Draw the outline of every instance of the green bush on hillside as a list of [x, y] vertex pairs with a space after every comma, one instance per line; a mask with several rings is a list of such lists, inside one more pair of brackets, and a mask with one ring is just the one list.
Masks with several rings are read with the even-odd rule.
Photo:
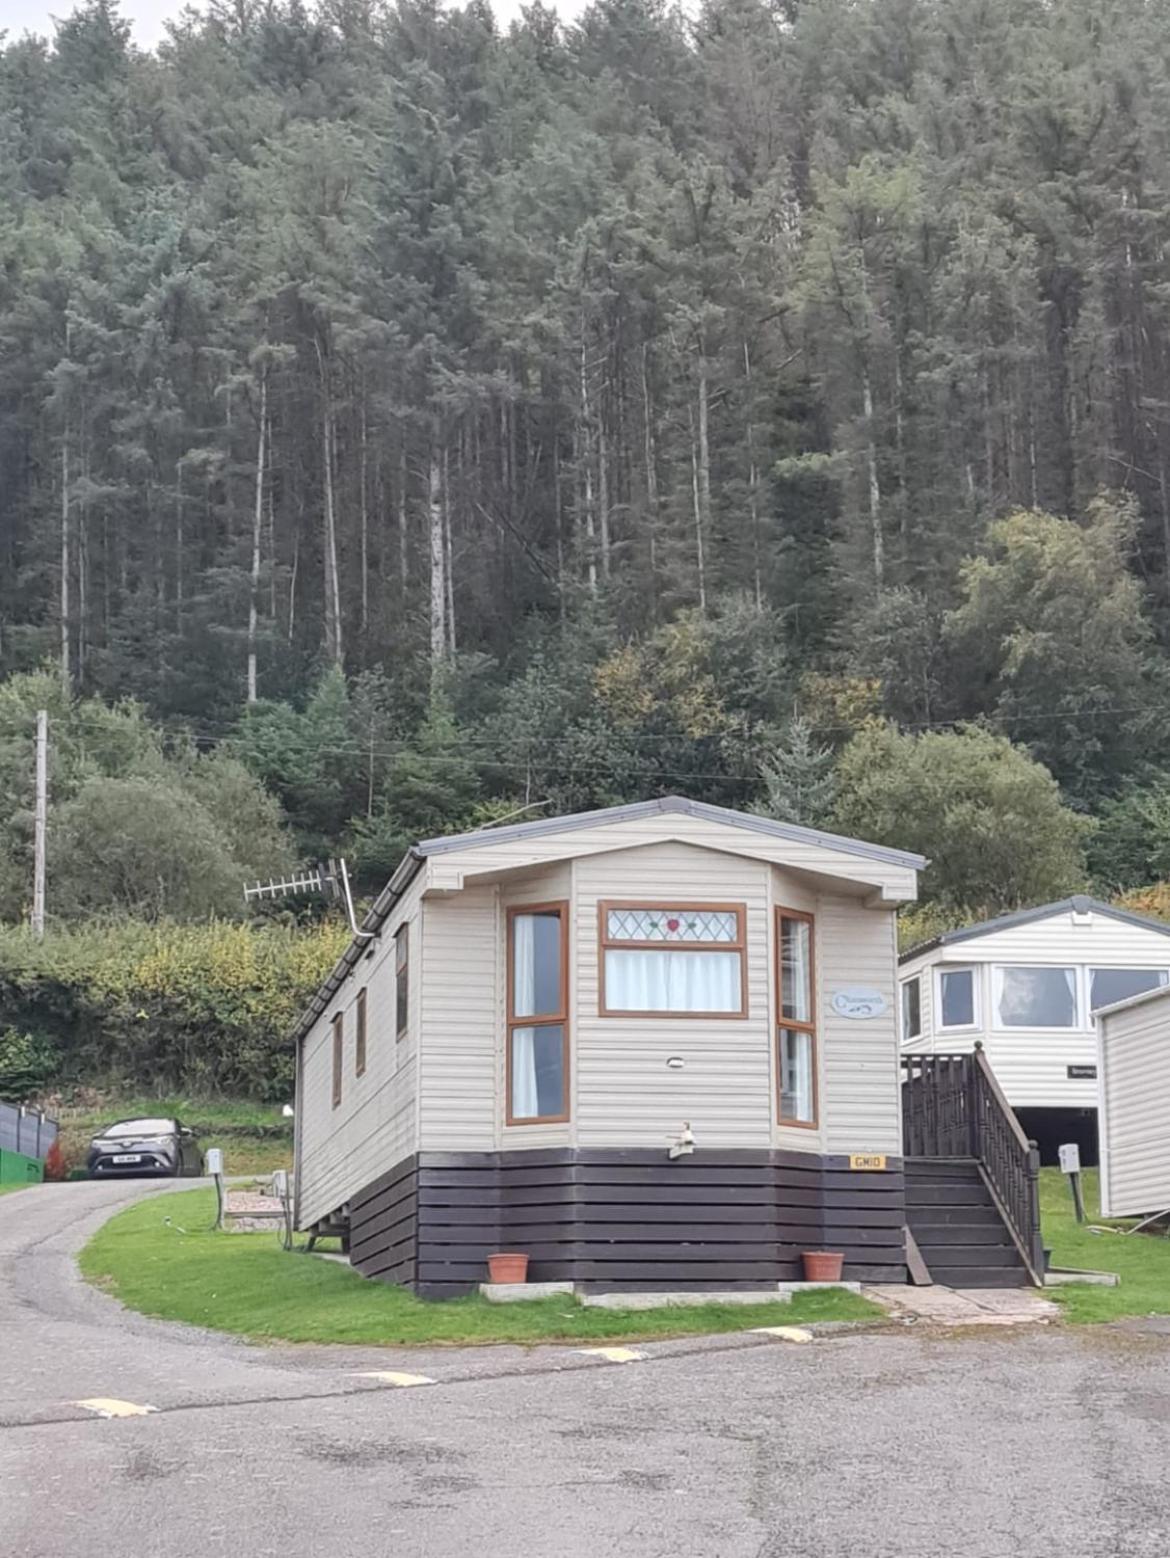
[[166, 1088], [204, 1094], [229, 1093], [277, 1101], [289, 1096], [294, 1059], [285, 1039], [299, 1011], [335, 962], [349, 937], [345, 926], [333, 919], [303, 930], [273, 923], [256, 926], [216, 921], [198, 925], [122, 923], [58, 932], [39, 942], [23, 930], [0, 930], [0, 1029], [34, 1030], [55, 1060], [53, 1075], [39, 1075], [35, 1086], [86, 1080], [146, 1091]]
[[10, 1103], [24, 1103], [52, 1081], [59, 1067], [59, 1057], [52, 1043], [43, 1036], [21, 1031], [15, 1028], [0, 1029], [0, 1100]]

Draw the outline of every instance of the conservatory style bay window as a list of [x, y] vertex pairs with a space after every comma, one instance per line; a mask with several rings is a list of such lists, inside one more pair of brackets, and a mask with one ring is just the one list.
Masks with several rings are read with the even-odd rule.
[[515, 907], [508, 911], [507, 966], [506, 1124], [510, 1125], [563, 1122], [568, 1120], [568, 990], [567, 903], [559, 903]]
[[975, 970], [969, 967], [959, 968], [940, 968], [938, 972], [938, 1025], [941, 1030], [968, 1029], [976, 1026], [976, 997]]
[[690, 1018], [738, 1018], [747, 1016], [745, 959], [744, 906], [669, 902], [660, 904], [611, 902], [600, 904], [601, 1017], [655, 1017], [663, 1014]]
[[1089, 1002], [1090, 1012], [1094, 1012], [1100, 1008], [1167, 985], [1170, 981], [1170, 974], [1164, 969], [1106, 968], [1091, 967], [1088, 971], [1089, 977]]
[[1078, 1027], [1077, 971], [1074, 966], [993, 966], [992, 973], [992, 998], [995, 1026], [1000, 1029], [1065, 1029]]
[[778, 1087], [778, 1117], [780, 1125], [813, 1128], [817, 1125], [817, 1056], [814, 960], [814, 922], [812, 914], [781, 908], [776, 911], [776, 951], [778, 1035], [777, 1067]]

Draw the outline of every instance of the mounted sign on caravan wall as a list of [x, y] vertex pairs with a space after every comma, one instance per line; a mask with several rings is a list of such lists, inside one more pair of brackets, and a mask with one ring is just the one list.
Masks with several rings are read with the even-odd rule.
[[851, 1019], [870, 1019], [883, 1015], [887, 1007], [886, 999], [880, 991], [870, 987], [847, 987], [831, 993], [830, 1002], [831, 1008], [837, 1015]]

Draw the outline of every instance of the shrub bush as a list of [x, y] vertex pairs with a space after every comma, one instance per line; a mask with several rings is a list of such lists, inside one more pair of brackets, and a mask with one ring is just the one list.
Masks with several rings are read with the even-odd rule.
[[53, 1044], [44, 1037], [10, 1027], [0, 1031], [0, 1099], [13, 1103], [23, 1103], [41, 1091], [56, 1078], [59, 1068], [59, 1057]]
[[0, 930], [0, 1028], [39, 1033], [54, 1059], [53, 1073], [38, 1082], [98, 1082], [142, 1091], [168, 1089], [201, 1094], [229, 1093], [277, 1101], [289, 1096], [294, 1060], [285, 1039], [296, 1015], [344, 949], [349, 933], [341, 922], [329, 920], [308, 928], [214, 922], [198, 925], [122, 923], [58, 932], [38, 942], [23, 930]]

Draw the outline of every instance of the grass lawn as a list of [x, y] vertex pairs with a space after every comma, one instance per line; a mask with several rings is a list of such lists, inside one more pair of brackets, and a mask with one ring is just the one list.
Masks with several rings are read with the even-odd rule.
[[0, 1196], [17, 1191], [29, 1189], [37, 1182], [24, 1182], [20, 1183], [12, 1183], [0, 1184]]
[[1121, 1278], [1121, 1286], [1112, 1288], [1083, 1285], [1047, 1289], [1045, 1293], [1063, 1306], [1068, 1320], [1081, 1323], [1094, 1323], [1130, 1316], [1170, 1313], [1170, 1238], [1155, 1234], [1125, 1236], [1119, 1232], [1089, 1233], [1088, 1226], [1099, 1225], [1098, 1171], [1086, 1170], [1083, 1176], [1088, 1223], [1083, 1226], [1077, 1224], [1065, 1176], [1056, 1167], [1041, 1170], [1041, 1208], [1044, 1243], [1052, 1249], [1052, 1265], [1116, 1272]]
[[705, 1306], [632, 1313], [583, 1308], [568, 1296], [511, 1305], [492, 1305], [479, 1296], [429, 1303], [400, 1289], [363, 1278], [342, 1265], [280, 1250], [275, 1235], [215, 1233], [213, 1194], [200, 1190], [166, 1195], [131, 1207], [108, 1222], [84, 1248], [79, 1262], [84, 1275], [136, 1311], [260, 1339], [367, 1344], [527, 1343], [663, 1337], [742, 1330], [753, 1326], [880, 1317], [883, 1311], [855, 1295], [839, 1290], [798, 1295], [791, 1304], [771, 1303], [749, 1306]]
[[83, 1163], [90, 1138], [97, 1131], [119, 1119], [139, 1117], [176, 1117], [197, 1131], [201, 1148], [219, 1147], [224, 1151], [225, 1168], [230, 1175], [248, 1176], [292, 1166], [292, 1120], [283, 1117], [279, 1106], [236, 1100], [172, 1097], [168, 1098], [118, 1098], [96, 1110], [62, 1110], [61, 1131], [63, 1147], [68, 1163]]

